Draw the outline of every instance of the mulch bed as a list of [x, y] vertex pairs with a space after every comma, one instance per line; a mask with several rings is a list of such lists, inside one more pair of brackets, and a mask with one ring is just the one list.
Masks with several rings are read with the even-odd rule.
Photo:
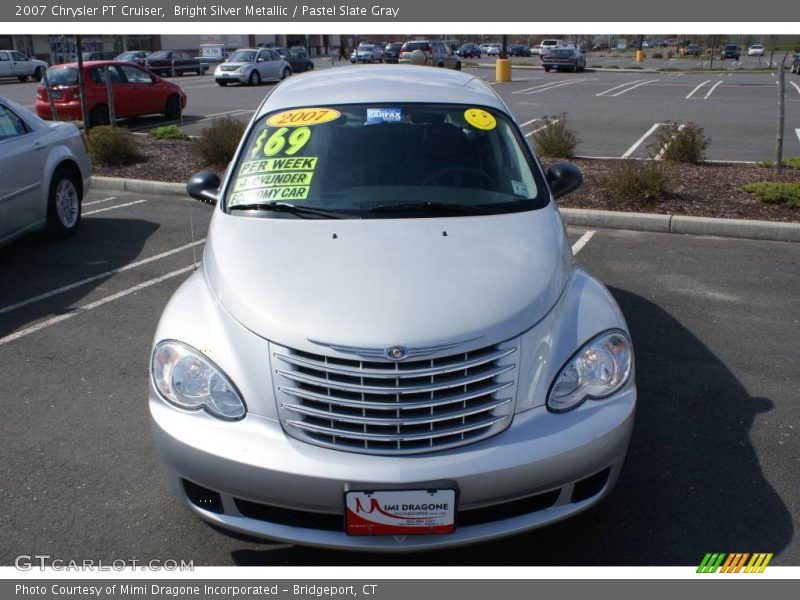
[[[785, 204], [767, 204], [760, 202], [755, 195], [743, 192], [740, 188], [745, 184], [760, 181], [800, 182], [800, 170], [785, 169], [781, 177], [777, 177], [772, 169], [747, 165], [719, 165], [715, 164], [693, 165], [680, 164], [675, 167], [675, 183], [672, 196], [646, 200], [623, 201], [605, 196], [601, 180], [610, 174], [620, 161], [604, 160], [575, 159], [572, 161], [583, 170], [585, 182], [577, 191], [557, 201], [563, 207], [668, 214], [794, 222], [800, 221], [800, 208], [792, 208]], [[185, 183], [193, 173], [202, 170], [212, 170], [221, 173], [224, 167], [205, 164], [194, 155], [191, 141], [157, 141], [144, 136], [137, 136], [144, 158], [141, 162], [120, 167], [94, 166], [94, 175]], [[545, 160], [545, 168], [556, 161]]]
[[[643, 200], [621, 200], [610, 198], [605, 194], [601, 183], [602, 179], [612, 174], [621, 161], [613, 160], [575, 159], [571, 161], [583, 170], [584, 184], [573, 193], [557, 200], [561, 207], [698, 216], [720, 218], [755, 219], [760, 220], [794, 222], [800, 221], [800, 208], [792, 208], [785, 204], [764, 204], [754, 195], [740, 190], [745, 184], [763, 181], [800, 182], [800, 170], [784, 169], [780, 177], [776, 176], [773, 169], [750, 165], [688, 164], [674, 165], [675, 179], [672, 196]], [[545, 161], [545, 168], [556, 161]]]

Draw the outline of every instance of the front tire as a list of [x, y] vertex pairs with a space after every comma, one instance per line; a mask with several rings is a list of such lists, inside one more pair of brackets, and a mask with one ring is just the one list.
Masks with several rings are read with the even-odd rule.
[[43, 70], [41, 67], [37, 67], [34, 72], [33, 76], [36, 81], [41, 81], [43, 77]]
[[229, 81], [218, 80], [217, 83], [218, 85], [223, 87], [227, 86], [228, 82]]
[[459, 60], [456, 64], [455, 70], [460, 71], [461, 71], [462, 67], [462, 64]]
[[110, 120], [108, 108], [104, 105], [98, 105], [91, 111], [90, 116], [90, 125], [93, 127], [109, 125], [110, 124]]
[[248, 85], [252, 86], [256, 86], [261, 84], [261, 79], [260, 75], [258, 71], [253, 71], [250, 75], [248, 79]]
[[180, 118], [181, 114], [181, 105], [178, 96], [173, 95], [168, 98], [165, 108], [164, 114], [167, 119], [172, 120], [176, 120]]
[[51, 181], [48, 200], [47, 227], [49, 235], [59, 238], [64, 238], [74, 234], [80, 225], [82, 196], [80, 181], [74, 170], [67, 167], [58, 167], [54, 173]]
[[18, 79], [19, 81], [24, 83], [25, 82], [28, 80], [28, 76], [18, 76]]
[[282, 71], [281, 80], [283, 80], [290, 76], [292, 74], [291, 73], [290, 69], [286, 68]]

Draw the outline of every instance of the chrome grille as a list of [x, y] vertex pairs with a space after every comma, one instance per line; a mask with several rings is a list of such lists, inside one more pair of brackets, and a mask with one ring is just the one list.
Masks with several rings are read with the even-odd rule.
[[484, 439], [505, 429], [513, 418], [518, 350], [515, 342], [508, 342], [462, 353], [429, 359], [398, 361], [341, 358], [342, 352], [335, 356], [309, 353], [271, 344], [272, 365], [280, 418], [286, 432], [296, 438], [319, 445], [362, 453], [395, 455], [420, 453], [446, 449]]

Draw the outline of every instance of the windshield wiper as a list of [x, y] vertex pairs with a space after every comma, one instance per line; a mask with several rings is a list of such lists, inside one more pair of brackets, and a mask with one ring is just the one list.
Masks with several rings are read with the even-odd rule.
[[282, 202], [271, 202], [267, 203], [258, 203], [239, 205], [230, 207], [230, 211], [239, 210], [245, 211], [250, 210], [284, 212], [300, 216], [309, 215], [313, 215], [325, 218], [336, 219], [350, 218], [353, 216], [322, 208], [318, 208], [304, 207]]
[[491, 214], [486, 209], [473, 206], [468, 206], [457, 204], [425, 201], [417, 203], [406, 203], [379, 205], [366, 210], [370, 213], [393, 212], [402, 212], [425, 211], [464, 215], [474, 215]]

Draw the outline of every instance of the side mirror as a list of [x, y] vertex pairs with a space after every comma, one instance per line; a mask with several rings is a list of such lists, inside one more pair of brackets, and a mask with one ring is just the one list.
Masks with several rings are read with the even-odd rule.
[[189, 196], [200, 201], [212, 204], [216, 204], [218, 200], [218, 192], [220, 184], [220, 179], [216, 173], [209, 171], [202, 171], [192, 175], [187, 184], [187, 192]]
[[583, 176], [581, 170], [574, 164], [562, 162], [554, 165], [548, 169], [546, 176], [549, 187], [554, 198], [558, 198], [568, 194], [576, 190], [583, 183]]

